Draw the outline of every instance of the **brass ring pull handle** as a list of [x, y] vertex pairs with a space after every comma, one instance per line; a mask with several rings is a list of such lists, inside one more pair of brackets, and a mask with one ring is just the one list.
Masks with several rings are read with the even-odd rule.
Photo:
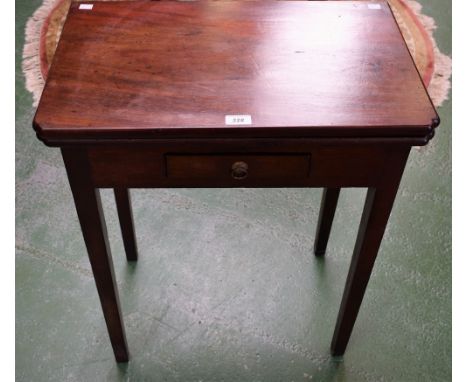
[[231, 168], [231, 174], [234, 179], [239, 180], [245, 179], [248, 175], [248, 164], [242, 161], [239, 161], [234, 163], [233, 164]]

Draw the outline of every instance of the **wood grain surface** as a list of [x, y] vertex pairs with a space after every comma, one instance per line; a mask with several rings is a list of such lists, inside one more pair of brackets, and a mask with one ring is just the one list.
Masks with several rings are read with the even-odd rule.
[[[297, 1], [245, 2], [172, 2], [96, 2], [91, 10], [79, 9], [79, 3], [72, 4], [41, 101], [34, 122], [39, 137], [51, 144], [76, 139], [150, 138], [167, 137], [342, 137], [413, 137], [430, 136], [438, 118], [386, 2]], [[251, 115], [251, 125], [232, 126], [225, 124], [225, 115]]]

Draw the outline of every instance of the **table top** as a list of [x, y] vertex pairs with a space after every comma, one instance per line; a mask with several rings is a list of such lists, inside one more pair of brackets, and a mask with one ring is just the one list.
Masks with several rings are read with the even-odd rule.
[[72, 3], [33, 124], [40, 138], [50, 144], [77, 141], [120, 139], [236, 137], [430, 137], [439, 120], [387, 3], [355, 1], [267, 1], [123, 2]]

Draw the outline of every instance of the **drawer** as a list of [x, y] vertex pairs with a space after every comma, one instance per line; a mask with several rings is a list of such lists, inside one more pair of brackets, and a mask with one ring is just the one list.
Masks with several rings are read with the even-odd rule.
[[283, 179], [304, 178], [308, 176], [309, 172], [310, 158], [310, 154], [283, 154], [270, 153], [266, 154], [231, 154], [227, 155], [203, 154], [166, 154], [166, 177], [174, 179], [233, 179], [241, 182], [246, 179]]

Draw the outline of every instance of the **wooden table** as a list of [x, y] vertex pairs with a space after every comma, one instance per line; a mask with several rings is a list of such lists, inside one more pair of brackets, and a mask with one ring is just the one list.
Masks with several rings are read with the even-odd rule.
[[339, 193], [341, 187], [367, 187], [367, 196], [331, 347], [332, 355], [342, 355], [347, 345], [386, 226], [411, 146], [426, 144], [432, 137], [439, 120], [386, 2], [208, 2], [140, 2], [72, 3], [39, 106], [33, 124], [39, 138], [48, 145], [61, 148], [70, 184], [116, 360], [125, 363], [129, 357], [98, 188], [114, 188], [120, 222], [128, 261], [138, 260], [128, 188], [208, 187], [324, 187], [314, 253], [320, 257], [325, 251]]

